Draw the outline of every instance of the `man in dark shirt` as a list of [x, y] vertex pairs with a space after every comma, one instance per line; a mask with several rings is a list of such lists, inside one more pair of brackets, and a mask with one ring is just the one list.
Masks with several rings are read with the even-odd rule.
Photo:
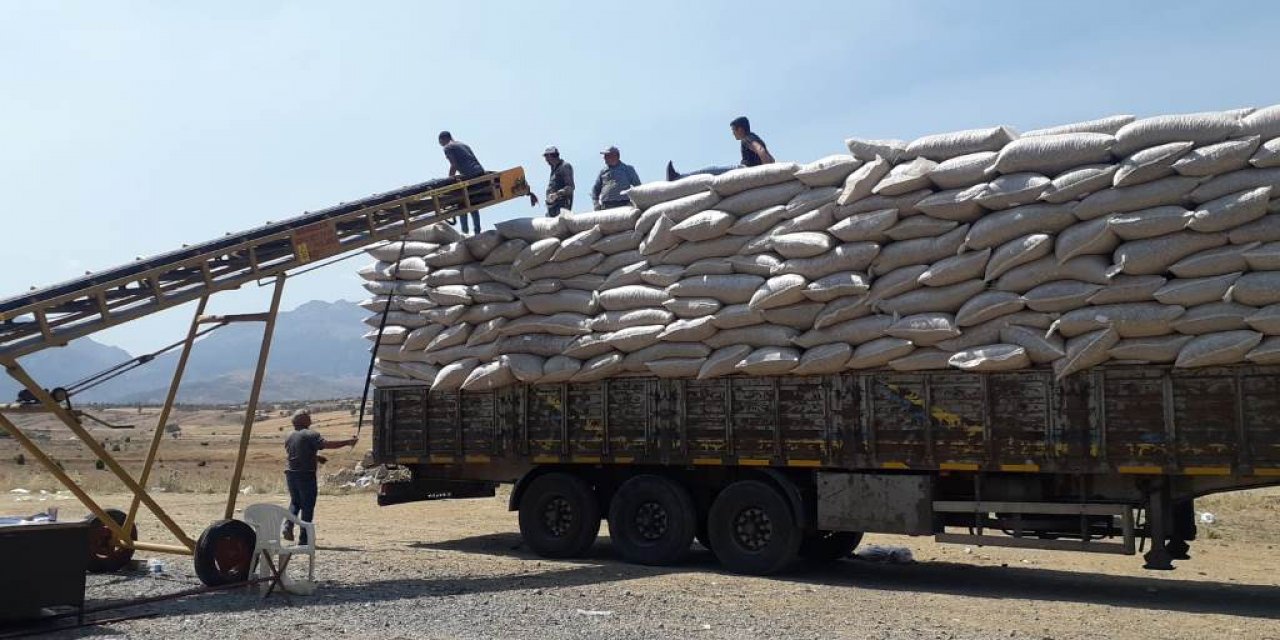
[[703, 174], [718, 175], [739, 167], [749, 167], [776, 162], [768, 150], [763, 140], [751, 131], [749, 119], [743, 115], [731, 121], [730, 126], [734, 138], [740, 141], [741, 159], [741, 164], [736, 167], [709, 167], [686, 174], [681, 174], [674, 169], [673, 163], [669, 161], [666, 170], [668, 180], [673, 181], [691, 175]]
[[558, 149], [554, 146], [545, 148], [543, 156], [551, 169], [551, 174], [546, 193], [545, 201], [548, 217], [556, 217], [563, 211], [571, 211], [575, 186], [572, 165], [561, 159]]
[[[454, 139], [449, 131], [441, 131], [438, 137], [439, 144], [443, 147], [444, 155], [450, 164], [449, 177], [464, 180], [478, 177], [486, 173], [469, 146]], [[470, 213], [476, 235], [480, 233], [480, 222], [478, 210]], [[460, 218], [463, 234], [469, 233], [467, 215], [463, 214]]]
[[[287, 454], [286, 483], [290, 496], [290, 512], [295, 515], [301, 514], [301, 519], [306, 522], [313, 522], [315, 506], [318, 492], [317, 463], [325, 461], [317, 451], [328, 449], [336, 449], [357, 444], [359, 438], [353, 437], [347, 440], [328, 442], [317, 432], [310, 429], [311, 421], [309, 412], [300, 411], [291, 420], [295, 430], [286, 440], [285, 447]], [[284, 540], [293, 540], [293, 523], [286, 520], [282, 533]], [[300, 540], [301, 544], [307, 544], [305, 531]]]

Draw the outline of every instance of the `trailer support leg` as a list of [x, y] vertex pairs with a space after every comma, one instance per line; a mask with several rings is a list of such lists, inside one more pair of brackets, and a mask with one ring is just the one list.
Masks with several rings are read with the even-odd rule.
[[1173, 557], [1166, 546], [1166, 542], [1171, 531], [1171, 489], [1167, 482], [1161, 482], [1159, 487], [1149, 494], [1147, 513], [1148, 524], [1151, 549], [1143, 555], [1145, 561], [1144, 568], [1151, 570], [1170, 570], [1174, 568], [1172, 564]]

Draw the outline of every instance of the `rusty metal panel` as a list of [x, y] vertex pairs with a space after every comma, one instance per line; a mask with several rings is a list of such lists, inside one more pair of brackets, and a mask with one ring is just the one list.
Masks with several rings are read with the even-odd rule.
[[958, 373], [937, 373], [922, 375], [927, 385], [918, 395], [921, 408], [932, 422], [928, 425], [933, 437], [933, 462], [981, 463], [986, 457], [986, 393], [980, 377]]
[[1118, 466], [1162, 466], [1167, 459], [1169, 451], [1167, 434], [1164, 424], [1165, 414], [1164, 369], [1150, 367], [1106, 371], [1102, 390], [1105, 433], [1105, 453], [1108, 461]]
[[561, 447], [562, 426], [564, 422], [563, 395], [562, 385], [529, 386], [526, 401], [526, 419], [525, 426], [528, 438], [530, 455], [559, 455]]
[[1237, 425], [1239, 417], [1237, 413], [1237, 381], [1234, 371], [1226, 368], [1185, 372], [1176, 371], [1171, 375], [1173, 420], [1176, 436], [1175, 460], [1169, 462], [1186, 466], [1231, 466], [1236, 460]]
[[413, 388], [399, 388], [384, 392], [383, 401], [376, 404], [385, 408], [375, 418], [381, 438], [379, 450], [386, 456], [406, 455], [421, 455], [426, 453], [426, 438], [425, 389]]
[[603, 389], [605, 382], [588, 383], [568, 385], [566, 391], [567, 402], [564, 410], [567, 417], [568, 452], [573, 455], [599, 455], [603, 452], [604, 440], [604, 419], [606, 398]]
[[734, 451], [740, 458], [769, 459], [777, 455], [782, 435], [779, 431], [782, 409], [779, 399], [780, 390], [774, 378], [728, 380]]
[[464, 453], [485, 454], [493, 452], [496, 440], [498, 416], [498, 404], [495, 392], [461, 392], [459, 396], [460, 408], [459, 414], [462, 430], [462, 448]]
[[652, 380], [643, 378], [625, 378], [610, 381], [608, 385], [608, 400], [606, 410], [606, 423], [609, 440], [609, 451], [612, 455], [639, 456], [646, 452], [646, 441], [652, 416], [651, 407], [651, 397], [654, 392]]
[[718, 456], [727, 453], [729, 420], [730, 413], [735, 409], [730, 390], [734, 381], [730, 379], [714, 380], [689, 380], [683, 386], [683, 391], [677, 411], [676, 422], [681, 427], [680, 431], [687, 437], [688, 455], [695, 457]]
[[455, 453], [459, 447], [460, 442], [458, 438], [459, 428], [458, 416], [459, 408], [459, 394], [455, 392], [429, 393], [426, 406], [428, 449], [432, 453]]
[[782, 435], [783, 455], [789, 459], [817, 460], [825, 458], [827, 429], [830, 419], [829, 390], [823, 377], [791, 377], [777, 379], [777, 425]]
[[891, 474], [818, 472], [817, 527], [823, 530], [924, 535], [933, 533], [932, 477], [922, 474]]
[[1242, 396], [1241, 403], [1242, 434], [1245, 441], [1241, 462], [1254, 467], [1280, 468], [1280, 372], [1272, 370], [1243, 375], [1241, 387]]
[[870, 404], [869, 420], [873, 435], [871, 445], [876, 459], [872, 463], [895, 462], [924, 464], [926, 457], [926, 439], [928, 414], [925, 401], [927, 395], [925, 376], [917, 374], [885, 374], [866, 377], [868, 400]]
[[1035, 372], [996, 373], [988, 377], [989, 410], [992, 462], [1010, 464], [1030, 464], [1045, 465], [1051, 455], [1053, 438], [1052, 401], [1052, 385], [1043, 373]]

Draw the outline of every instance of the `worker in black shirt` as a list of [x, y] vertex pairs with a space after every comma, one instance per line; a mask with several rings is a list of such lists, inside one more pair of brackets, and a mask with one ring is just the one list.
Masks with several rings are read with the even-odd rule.
[[[340, 441], [327, 441], [317, 432], [309, 428], [312, 423], [309, 412], [303, 410], [293, 416], [292, 423], [295, 430], [286, 440], [285, 447], [287, 453], [286, 484], [290, 497], [289, 511], [306, 522], [313, 522], [318, 490], [317, 471], [319, 463], [325, 460], [317, 451], [357, 445], [358, 437]], [[293, 523], [286, 519], [282, 532], [283, 539], [293, 541]], [[299, 543], [307, 544], [306, 536], [304, 531]]]
[[719, 175], [735, 168], [756, 166], [775, 162], [765, 143], [758, 135], [751, 131], [750, 123], [747, 117], [741, 116], [731, 121], [730, 126], [734, 138], [740, 141], [741, 153], [741, 164], [736, 167], [710, 167], [686, 174], [681, 174], [674, 169], [673, 163], [669, 161], [666, 170], [668, 181], [674, 181], [686, 176], [701, 174]]
[[546, 192], [545, 203], [547, 207], [547, 216], [556, 217], [563, 211], [571, 211], [575, 186], [572, 165], [561, 159], [558, 149], [554, 146], [549, 146], [544, 151], [543, 156], [551, 169], [551, 174]]
[[[450, 164], [449, 177], [459, 180], [466, 180], [478, 177], [486, 173], [469, 146], [454, 139], [449, 131], [443, 131], [439, 133], [438, 140], [443, 149], [444, 155]], [[478, 210], [474, 210], [470, 213], [476, 235], [480, 233], [480, 219]], [[467, 217], [465, 213], [460, 217], [463, 234], [467, 234], [469, 230]]]

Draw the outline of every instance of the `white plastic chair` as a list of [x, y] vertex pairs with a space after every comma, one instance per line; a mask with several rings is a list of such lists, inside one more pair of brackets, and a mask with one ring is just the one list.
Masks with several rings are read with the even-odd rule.
[[[304, 521], [292, 514], [285, 508], [275, 504], [260, 503], [247, 506], [243, 512], [243, 519], [255, 529], [257, 537], [253, 558], [251, 573], [255, 570], [260, 578], [268, 579], [272, 577], [267, 563], [261, 562], [263, 553], [272, 554], [277, 558], [277, 568], [280, 573], [281, 588], [288, 590], [284, 581], [287, 558], [296, 555], [307, 555], [309, 559], [307, 578], [308, 582], [313, 582], [316, 546], [316, 534], [314, 524]], [[290, 521], [299, 529], [298, 534], [306, 536], [307, 544], [293, 544], [282, 541], [281, 536], [282, 527], [285, 521]]]

